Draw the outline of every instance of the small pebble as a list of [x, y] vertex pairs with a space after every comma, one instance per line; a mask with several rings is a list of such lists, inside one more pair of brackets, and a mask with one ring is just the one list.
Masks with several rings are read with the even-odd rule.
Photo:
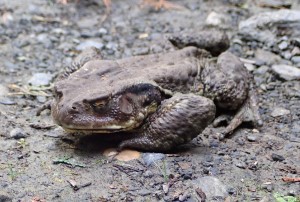
[[50, 83], [54, 77], [52, 74], [48, 73], [35, 73], [35, 75], [34, 73], [30, 79], [29, 78], [28, 84], [32, 85], [33, 86], [46, 86], [50, 85]]
[[183, 172], [182, 176], [184, 180], [192, 179], [192, 171], [188, 171], [184, 173]]
[[146, 166], [149, 166], [165, 158], [165, 154], [159, 153], [143, 153], [142, 156], [142, 158]]
[[237, 164], [236, 162], [236, 166], [239, 168], [244, 169], [248, 166], [243, 162], [239, 162]]
[[27, 135], [24, 131], [23, 129], [19, 128], [14, 128], [14, 129], [10, 131], [10, 138], [19, 139], [28, 137], [27, 136]]
[[135, 55], [145, 55], [149, 53], [149, 48], [147, 47], [141, 47], [139, 48], [134, 48], [132, 52], [134, 56]]
[[219, 145], [219, 141], [217, 140], [211, 140], [209, 144], [210, 147], [218, 147]]
[[[300, 79], [300, 69], [296, 67], [284, 64], [280, 64], [278, 65], [274, 65], [271, 67], [274, 73], [275, 73], [280, 77], [286, 80], [293, 80]], [[299, 57], [300, 60], [300, 56], [295, 56], [298, 57]], [[292, 60], [294, 58], [293, 56]]]
[[247, 138], [247, 140], [251, 142], [255, 142], [257, 139], [257, 137], [253, 135], [248, 135]]
[[12, 198], [8, 196], [0, 194], [0, 201], [3, 202], [12, 202]]
[[152, 192], [153, 191], [143, 188], [145, 189], [143, 189], [139, 191], [138, 192], [139, 195], [144, 196], [150, 195]]
[[76, 45], [76, 50], [81, 51], [82, 51], [87, 48], [92, 47], [94, 47], [98, 49], [102, 49], [104, 45], [103, 44], [103, 43], [95, 41], [89, 40], [87, 41], [81, 42], [77, 47]]
[[243, 146], [245, 143], [244, 139], [240, 138], [236, 139], [236, 142], [241, 146]]
[[251, 72], [255, 70], [256, 66], [255, 68], [255, 65], [247, 63], [244, 64], [244, 65], [247, 69], [247, 70]]
[[276, 117], [288, 115], [290, 114], [290, 110], [284, 109], [286, 108], [279, 107], [275, 107], [271, 114], [271, 116], [275, 118]]
[[236, 193], [236, 189], [234, 188], [228, 188], [227, 191], [231, 196], [233, 194]]
[[105, 47], [105, 48], [109, 50], [113, 50], [116, 51], [118, 47], [118, 45], [117, 44], [113, 42], [110, 42], [106, 44]]
[[218, 26], [216, 27], [224, 25], [226, 21], [226, 16], [224, 14], [218, 13], [217, 13], [213, 11], [214, 12], [209, 13], [209, 14], [206, 19], [205, 24], [211, 26]]
[[288, 48], [289, 44], [285, 41], [282, 42], [278, 45], [279, 49], [284, 50]]
[[282, 161], [286, 159], [282, 156], [274, 153], [271, 155], [273, 161]]
[[44, 103], [47, 101], [47, 98], [44, 96], [38, 96], [35, 98], [39, 101], [37, 102]]
[[292, 62], [295, 63], [300, 63], [300, 56], [293, 56], [291, 59]]
[[262, 184], [261, 187], [262, 189], [266, 189], [268, 192], [272, 192], [274, 188], [272, 184]]
[[149, 178], [151, 178], [155, 175], [149, 170], [147, 170], [143, 173], [144, 177]]
[[7, 105], [12, 105], [16, 104], [16, 102], [7, 97], [0, 97], [0, 104]]
[[107, 29], [103, 28], [101, 28], [97, 31], [102, 35], [106, 35], [108, 33]]
[[290, 190], [288, 193], [289, 196], [296, 196], [296, 191], [294, 190]]
[[300, 48], [298, 47], [294, 47], [291, 53], [293, 56], [299, 56], [300, 54]]

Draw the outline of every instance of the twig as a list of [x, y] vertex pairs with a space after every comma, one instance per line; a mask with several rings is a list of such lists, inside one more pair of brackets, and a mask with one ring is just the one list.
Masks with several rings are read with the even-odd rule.
[[85, 168], [86, 166], [82, 164], [77, 163], [69, 161], [69, 159], [72, 157], [67, 157], [69, 158], [63, 158], [55, 160], [53, 160], [53, 163], [56, 164], [64, 164], [69, 165], [73, 167], [77, 167], [75, 166]]
[[42, 96], [49, 97], [53, 95], [48, 94], [45, 92], [43, 91], [49, 90], [53, 87], [36, 87], [24, 86], [22, 87], [15, 84], [11, 84], [7, 86], [9, 87], [8, 88], [16, 92], [9, 93], [8, 95], [25, 95], [38, 96]]
[[300, 177], [296, 178], [286, 177], [284, 177], [281, 179], [285, 182], [300, 182]]
[[47, 125], [39, 123], [32, 123], [28, 125], [31, 126], [29, 127], [36, 129], [44, 129], [48, 130], [56, 126], [54, 125]]
[[70, 184], [74, 191], [76, 191], [80, 189], [91, 185], [92, 183], [91, 182], [85, 183], [81, 185], [77, 185], [76, 181], [72, 180], [68, 180], [66, 181]]

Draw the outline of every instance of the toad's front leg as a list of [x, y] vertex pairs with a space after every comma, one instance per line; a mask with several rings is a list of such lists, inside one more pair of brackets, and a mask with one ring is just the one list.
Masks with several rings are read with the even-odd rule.
[[173, 97], [163, 102], [158, 110], [147, 119], [145, 125], [141, 128], [140, 132], [135, 134], [133, 139], [123, 141], [120, 145], [120, 149], [125, 148], [134, 148], [143, 150], [158, 151], [166, 151], [171, 149], [178, 145], [185, 143], [196, 137], [199, 134], [210, 124], [215, 117], [216, 108], [214, 104], [210, 99], [192, 94], [175, 94]]

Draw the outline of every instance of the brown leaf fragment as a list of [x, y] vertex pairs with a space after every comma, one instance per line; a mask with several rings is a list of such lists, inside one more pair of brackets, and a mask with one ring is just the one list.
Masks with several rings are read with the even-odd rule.
[[43, 199], [40, 199], [42, 198], [35, 196], [37, 197], [35, 197], [30, 201], [33, 202], [47, 202]]
[[116, 159], [120, 161], [129, 161], [134, 160], [140, 158], [141, 155], [140, 152], [134, 150], [130, 150], [126, 149], [127, 150], [124, 150], [119, 153], [115, 156], [115, 160]]
[[294, 178], [288, 177], [284, 177], [281, 179], [285, 182], [300, 182], [300, 177]]
[[185, 162], [178, 162], [178, 166], [179, 165], [181, 169], [185, 170], [190, 168], [190, 164]]
[[196, 189], [195, 190], [197, 194], [200, 198], [200, 200], [201, 202], [205, 202], [206, 200], [206, 194], [201, 190], [203, 189], [198, 188]]
[[166, 0], [143, 0], [142, 4], [146, 5], [145, 4], [151, 5], [150, 6], [155, 8], [157, 10], [164, 8], [168, 10], [174, 9], [175, 10], [182, 10], [186, 9], [186, 8], [180, 5], [173, 3], [170, 2]]

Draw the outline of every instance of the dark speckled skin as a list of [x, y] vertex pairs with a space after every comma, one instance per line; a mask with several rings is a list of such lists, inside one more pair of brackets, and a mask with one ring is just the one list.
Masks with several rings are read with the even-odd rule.
[[[231, 133], [242, 121], [260, 121], [257, 109], [255, 92], [251, 84], [251, 76], [237, 57], [228, 52], [224, 52], [218, 57], [217, 61], [213, 60], [210, 53], [201, 48], [201, 44], [204, 44], [202, 48], [217, 46], [221, 44], [222, 48], [212, 48], [219, 51], [224, 49], [224, 43], [219, 43], [218, 38], [223, 41], [225, 36], [219, 34], [214, 38], [213, 31], [210, 38], [200, 39], [194, 36], [193, 40], [199, 40], [200, 43], [195, 43], [198, 47], [188, 47], [168, 53], [134, 57], [117, 60], [101, 60], [94, 51], [88, 51], [75, 60], [78, 70], [58, 80], [55, 85], [55, 92], [56, 98], [52, 105], [52, 115], [57, 124], [69, 131], [78, 131], [88, 133], [113, 133], [124, 131], [131, 133], [131, 139], [126, 138], [120, 143], [120, 148], [127, 147], [155, 151], [166, 151], [180, 144], [186, 143], [202, 132], [215, 118], [216, 108], [221, 108], [233, 110], [237, 110], [237, 114], [226, 129], [223, 136]], [[177, 44], [182, 44], [180, 40]]]

